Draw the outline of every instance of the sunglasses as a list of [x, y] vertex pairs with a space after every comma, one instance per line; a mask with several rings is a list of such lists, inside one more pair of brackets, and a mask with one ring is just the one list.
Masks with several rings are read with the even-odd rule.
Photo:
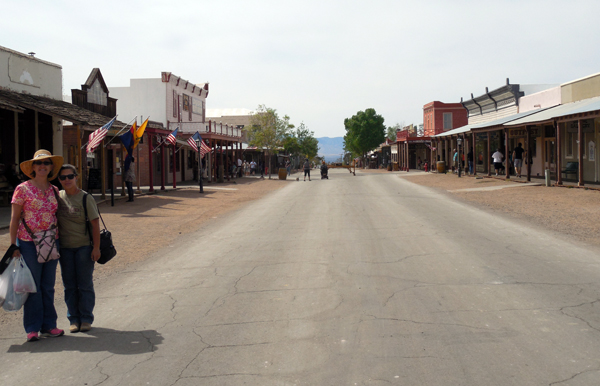
[[43, 165], [41, 164], [48, 166], [54, 164], [50, 161], [33, 161], [33, 164], [36, 165]]
[[59, 178], [62, 182], [63, 181], [67, 179], [71, 180], [75, 178], [76, 176], [76, 174], [69, 174], [67, 175], [60, 175]]

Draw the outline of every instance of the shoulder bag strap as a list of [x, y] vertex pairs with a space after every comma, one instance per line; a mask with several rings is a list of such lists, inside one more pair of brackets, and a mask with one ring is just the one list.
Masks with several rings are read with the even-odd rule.
[[93, 242], [91, 227], [91, 224], [88, 217], [87, 204], [87, 199], [88, 193], [84, 193], [83, 202], [84, 211], [85, 217], [86, 228], [86, 232], [89, 236], [90, 242], [91, 245]]
[[[87, 198], [88, 193], [85, 193], [84, 196], [84, 207], [86, 222], [89, 226], [90, 223], [87, 212], [86, 198]], [[104, 229], [107, 229], [100, 212], [99, 208], [98, 207], [96, 208], [100, 219], [102, 222]], [[92, 237], [91, 234], [91, 229], [90, 232], [90, 238]]]

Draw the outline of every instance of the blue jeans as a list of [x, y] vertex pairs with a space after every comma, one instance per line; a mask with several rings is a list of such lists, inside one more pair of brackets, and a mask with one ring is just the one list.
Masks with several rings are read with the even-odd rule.
[[469, 173], [469, 174], [473, 174], [473, 161], [468, 161]]
[[[52, 260], [45, 263], [39, 263], [37, 260], [37, 251], [33, 242], [24, 241], [19, 239], [17, 243], [20, 247], [20, 251], [34, 279], [37, 289], [37, 293], [30, 293], [23, 307], [23, 322], [26, 333], [43, 331], [47, 331], [57, 327], [57, 314], [54, 305], [55, 282], [56, 268], [59, 260]], [[59, 247], [59, 240], [57, 240], [57, 247]]]
[[93, 272], [95, 263], [91, 258], [92, 246], [84, 246], [77, 248], [61, 248], [60, 252], [61, 254], [60, 262], [64, 288], [64, 296], [68, 311], [67, 316], [71, 324], [89, 323], [93, 323], [94, 318], [93, 311], [95, 304], [95, 294], [93, 284]]

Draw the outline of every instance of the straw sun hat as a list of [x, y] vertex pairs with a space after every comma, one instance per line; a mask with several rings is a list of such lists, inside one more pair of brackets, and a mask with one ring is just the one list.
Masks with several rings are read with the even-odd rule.
[[64, 160], [63, 156], [52, 155], [49, 151], [41, 149], [36, 152], [31, 160], [24, 161], [20, 164], [20, 168], [23, 173], [29, 177], [33, 179], [33, 161], [40, 161], [48, 159], [53, 162], [53, 169], [48, 176], [48, 180], [54, 180], [57, 176], [63, 164]]

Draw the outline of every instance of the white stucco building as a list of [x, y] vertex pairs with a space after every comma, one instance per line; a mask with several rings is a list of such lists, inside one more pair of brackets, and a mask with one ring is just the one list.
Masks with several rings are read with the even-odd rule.
[[118, 108], [117, 113], [119, 117], [128, 120], [138, 115], [138, 122], [149, 117], [152, 121], [162, 123], [165, 129], [172, 131], [179, 126], [179, 133], [193, 134], [197, 131], [205, 131], [206, 101], [209, 90], [209, 83], [195, 84], [169, 72], [162, 72], [160, 78], [138, 79], [131, 79], [129, 87], [109, 87], [111, 96], [118, 100]]

